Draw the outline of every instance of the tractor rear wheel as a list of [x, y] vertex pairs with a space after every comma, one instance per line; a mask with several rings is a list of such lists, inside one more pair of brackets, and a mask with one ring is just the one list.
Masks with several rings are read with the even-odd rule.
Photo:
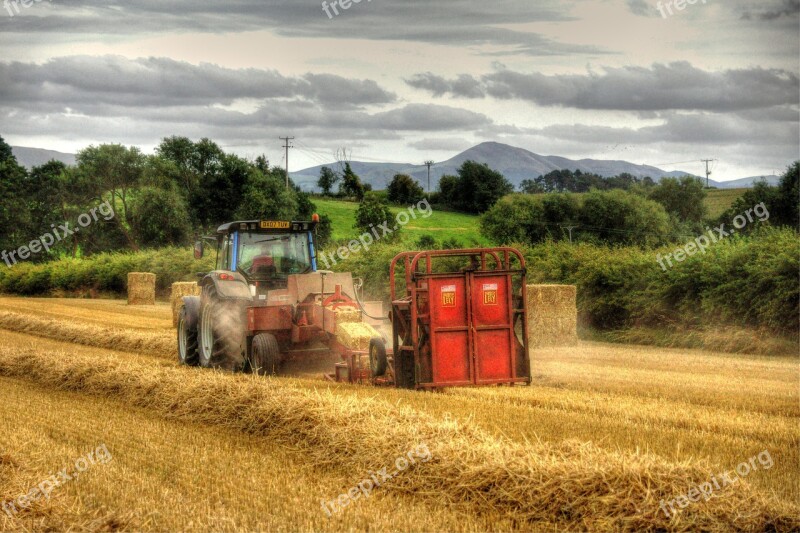
[[186, 297], [180, 313], [177, 328], [178, 354], [179, 362], [184, 365], [191, 366], [199, 366], [199, 358], [198, 325], [199, 316], [200, 299], [197, 297]]
[[207, 368], [217, 368], [235, 371], [243, 369], [245, 346], [245, 326], [242, 307], [239, 302], [219, 299], [214, 286], [209, 286], [204, 293], [200, 316], [199, 333], [199, 361], [201, 366]]
[[276, 375], [280, 367], [281, 359], [280, 348], [277, 340], [273, 335], [266, 333], [255, 335], [252, 342], [252, 349], [249, 363], [251, 371], [260, 375]]
[[373, 377], [381, 377], [385, 375], [388, 367], [388, 363], [386, 349], [384, 341], [380, 338], [374, 338], [370, 340], [369, 349], [369, 357], [371, 373]]

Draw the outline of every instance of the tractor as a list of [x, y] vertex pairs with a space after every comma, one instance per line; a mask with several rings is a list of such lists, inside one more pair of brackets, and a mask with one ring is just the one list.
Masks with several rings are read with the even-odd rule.
[[[310, 221], [253, 220], [224, 223], [213, 236], [195, 243], [195, 259], [205, 256], [207, 240], [214, 242], [216, 251], [215, 271], [200, 274], [200, 296], [184, 296], [177, 327], [178, 360], [185, 365], [271, 375], [279, 373], [285, 361], [335, 357], [334, 372], [324, 376], [333, 381], [425, 389], [459, 386], [530, 383], [525, 322], [524, 260], [517, 250], [505, 248], [400, 253], [390, 264], [391, 310], [388, 317], [370, 317], [358, 296], [352, 274], [318, 270], [314, 234], [320, 218], [315, 214]], [[391, 324], [391, 340], [368, 323], [367, 317]], [[469, 262], [464, 268], [453, 267], [458, 258]]]

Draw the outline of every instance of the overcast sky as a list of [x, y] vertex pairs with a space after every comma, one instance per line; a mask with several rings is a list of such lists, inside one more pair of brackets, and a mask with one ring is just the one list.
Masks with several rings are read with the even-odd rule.
[[0, 8], [0, 133], [10, 144], [74, 152], [92, 143], [117, 142], [151, 151], [164, 136], [210, 137], [227, 150], [251, 157], [266, 152], [273, 164], [284, 164], [280, 135], [297, 137], [290, 158], [291, 171], [331, 161], [337, 146], [352, 149], [354, 160], [422, 163], [425, 159], [444, 160], [484, 140], [503, 142], [542, 154], [575, 158], [620, 159], [701, 174], [700, 159], [717, 158], [714, 179], [726, 180], [781, 171], [800, 154], [800, 0], [697, 0], [693, 3], [659, 0], [366, 0], [325, 10], [319, 0], [27, 0]]

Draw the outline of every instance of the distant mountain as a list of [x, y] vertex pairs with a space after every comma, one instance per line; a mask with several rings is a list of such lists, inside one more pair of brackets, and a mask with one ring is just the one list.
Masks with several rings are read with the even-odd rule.
[[[565, 169], [597, 174], [604, 177], [611, 177], [625, 172], [640, 177], [649, 176], [655, 180], [665, 177], [683, 176], [691, 173], [679, 171], [665, 171], [652, 166], [635, 164], [625, 161], [583, 159], [578, 161], [556, 156], [542, 156], [521, 148], [495, 142], [485, 142], [467, 150], [446, 161], [431, 166], [431, 189], [435, 190], [442, 175], [455, 175], [458, 169], [467, 159], [483, 163], [500, 172], [516, 187], [525, 179], [532, 179], [555, 170]], [[375, 189], [384, 189], [396, 173], [405, 173], [415, 178], [426, 187], [427, 177], [427, 167], [423, 165], [351, 162], [352, 169], [366, 183], [370, 183]], [[292, 173], [293, 180], [305, 189], [314, 189], [322, 165]], [[722, 186], [711, 179], [710, 186]], [[335, 163], [327, 166], [336, 168]]]
[[[575, 160], [557, 156], [542, 156], [521, 148], [495, 142], [485, 142], [469, 149], [444, 162], [434, 164], [431, 168], [431, 189], [436, 190], [441, 176], [457, 174], [457, 170], [465, 161], [470, 160], [488, 164], [492, 168], [500, 172], [517, 187], [523, 179], [531, 179], [558, 169], [578, 170], [606, 177], [614, 176], [625, 172], [640, 177], [649, 176], [656, 180], [666, 177], [676, 177], [693, 174], [680, 171], [665, 171], [649, 165], [638, 165], [626, 161], [585, 159]], [[352, 161], [351, 166], [364, 183], [369, 183], [376, 189], [385, 189], [394, 175], [400, 173], [411, 175], [425, 187], [427, 186], [427, 166], [397, 163], [370, 163]], [[12, 150], [20, 165], [30, 169], [54, 159], [69, 165], [75, 164], [75, 155], [46, 149], [12, 146]], [[338, 171], [338, 163], [330, 163], [291, 173], [293, 180], [305, 190], [315, 189], [321, 167], [326, 165]], [[752, 187], [754, 183], [764, 179], [771, 185], [777, 184], [781, 177], [772, 175], [743, 178], [724, 182], [710, 181], [711, 186], [727, 189]]]
[[764, 176], [756, 176], [744, 178], [723, 182], [714, 182], [716, 187], [724, 189], [743, 188], [751, 188], [756, 183], [763, 180], [767, 182], [770, 185], [777, 185], [782, 177], [775, 175], [766, 175]]
[[53, 160], [60, 161], [68, 165], [73, 165], [75, 162], [75, 154], [64, 153], [50, 150], [35, 148], [12, 146], [12, 151], [19, 164], [29, 169], [35, 166], [39, 166]]

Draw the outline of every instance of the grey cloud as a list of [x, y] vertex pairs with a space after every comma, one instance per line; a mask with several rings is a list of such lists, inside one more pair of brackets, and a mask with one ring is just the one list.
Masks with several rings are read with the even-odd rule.
[[410, 104], [401, 109], [376, 114], [375, 118], [383, 128], [401, 130], [428, 131], [458, 129], [472, 129], [491, 124], [491, 120], [485, 115], [462, 109], [428, 104]]
[[787, 154], [787, 159], [793, 157], [790, 152], [800, 144], [800, 124], [787, 122], [775, 123], [766, 122], [756, 123], [733, 116], [676, 113], [668, 117], [663, 124], [638, 128], [619, 128], [604, 126], [574, 124], [570, 125], [557, 125], [536, 129], [527, 129], [527, 133], [565, 140], [582, 142], [588, 144], [605, 144], [616, 143], [634, 145], [644, 145], [661, 143], [686, 144], [701, 146], [728, 146], [736, 144], [767, 146], [781, 146]]
[[430, 73], [419, 74], [406, 82], [413, 87], [426, 90], [437, 96], [448, 94], [460, 97], [476, 98], [484, 94], [500, 99], [516, 99], [529, 101], [542, 106], [554, 106], [584, 109], [637, 111], [684, 110], [733, 111], [796, 104], [800, 85], [797, 74], [777, 69], [751, 68], [714, 72], [701, 70], [686, 62], [676, 62], [667, 65], [656, 64], [649, 68], [638, 67], [606, 68], [602, 74], [564, 75], [526, 74], [503, 69], [481, 77], [479, 85], [464, 85], [461, 77], [453, 80]]
[[528, 0], [494, 0], [490, 2], [476, 2], [472, 0], [451, 0], [447, 2], [432, 2], [428, 0], [404, 0], [400, 2], [363, 2], [353, 5], [332, 20], [325, 15], [320, 2], [289, 0], [271, 0], [268, 4], [262, 0], [184, 0], [162, 1], [82, 0], [79, 8], [61, 2], [35, 5], [35, 14], [23, 13], [0, 21], [0, 31], [31, 34], [48, 33], [61, 36], [68, 33], [107, 34], [129, 34], [159, 32], [197, 32], [218, 33], [251, 31], [267, 29], [288, 37], [323, 38], [355, 38], [373, 40], [396, 40], [458, 46], [494, 45], [505, 49], [494, 54], [550, 55], [576, 53], [604, 53], [599, 47], [561, 43], [532, 32], [510, 30], [500, 26], [511, 24], [570, 20], [570, 5], [554, 0], [544, 0], [533, 3]]
[[425, 138], [420, 140], [408, 143], [407, 146], [421, 151], [444, 151], [461, 152], [467, 149], [474, 144], [469, 141], [462, 138]]
[[448, 93], [467, 98], [481, 98], [485, 96], [485, 93], [481, 86], [481, 82], [477, 79], [470, 75], [465, 74], [459, 75], [455, 80], [448, 80], [443, 77], [429, 72], [418, 74], [405, 82], [412, 87], [429, 91], [436, 97], [440, 97]]
[[195, 65], [166, 58], [146, 58], [132, 60], [115, 56], [92, 57], [86, 56], [73, 56], [53, 59], [41, 65], [20, 62], [0, 63], [0, 103], [24, 106], [76, 106], [101, 103], [135, 106], [158, 106], [212, 104], [229, 104], [238, 99], [303, 98], [311, 101], [349, 106], [390, 103], [396, 100], [396, 95], [381, 88], [373, 80], [355, 80], [329, 74], [308, 74], [301, 78], [284, 76], [275, 71], [256, 69], [229, 69], [210, 64]]
[[755, 11], [748, 10], [741, 14], [741, 18], [745, 20], [757, 20], [768, 21], [782, 18], [797, 17], [800, 12], [800, 0], [782, 0], [781, 4], [776, 4], [768, 8]]
[[634, 14], [640, 16], [652, 16], [657, 15], [657, 12], [653, 6], [645, 0], [627, 0], [626, 4], [629, 10]]

